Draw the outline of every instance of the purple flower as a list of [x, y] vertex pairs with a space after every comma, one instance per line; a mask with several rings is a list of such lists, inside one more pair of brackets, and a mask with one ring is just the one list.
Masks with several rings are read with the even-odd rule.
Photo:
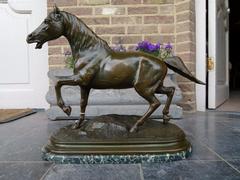
[[156, 50], [156, 49], [155, 45], [151, 44], [148, 45], [148, 50], [152, 52]]
[[151, 43], [148, 41], [141, 41], [143, 42], [139, 42], [136, 48], [136, 50], [139, 50], [147, 52], [152, 52], [159, 51], [160, 47], [160, 43], [158, 43], [155, 45]]
[[161, 45], [159, 42], [154, 46], [158, 49], [160, 49]]
[[169, 42], [166, 46], [165, 44], [165, 49], [167, 50], [171, 50], [173, 48], [171, 44]]
[[157, 44], [152, 44], [151, 42], [144, 40], [146, 41], [142, 41], [137, 44], [136, 50], [143, 51], [141, 52], [147, 53], [164, 60], [166, 58], [172, 55], [172, 51], [173, 47], [170, 43], [168, 43], [165, 45], [160, 44], [160, 42], [156, 43]]

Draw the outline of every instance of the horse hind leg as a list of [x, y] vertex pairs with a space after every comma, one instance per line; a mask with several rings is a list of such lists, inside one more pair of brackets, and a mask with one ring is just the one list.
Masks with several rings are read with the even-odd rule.
[[175, 87], [166, 87], [162, 85], [161, 85], [157, 88], [156, 93], [161, 94], [166, 94], [167, 96], [167, 100], [164, 108], [162, 112], [163, 114], [163, 123], [166, 124], [167, 124], [170, 119], [169, 112], [169, 110], [172, 100], [175, 90]]
[[132, 134], [132, 132], [136, 132], [137, 131], [139, 126], [143, 125], [145, 121], [160, 105], [160, 104], [159, 100], [155, 97], [154, 93], [151, 92], [151, 90], [143, 88], [144, 87], [135, 87], [135, 89], [138, 93], [141, 96], [149, 102], [149, 107], [147, 111], [133, 126], [130, 131]]

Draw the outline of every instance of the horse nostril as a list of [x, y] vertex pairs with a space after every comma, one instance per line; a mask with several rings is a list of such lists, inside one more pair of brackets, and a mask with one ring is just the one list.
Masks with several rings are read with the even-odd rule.
[[31, 38], [33, 37], [33, 33], [32, 33], [28, 35], [26, 41], [29, 42], [30, 42]]

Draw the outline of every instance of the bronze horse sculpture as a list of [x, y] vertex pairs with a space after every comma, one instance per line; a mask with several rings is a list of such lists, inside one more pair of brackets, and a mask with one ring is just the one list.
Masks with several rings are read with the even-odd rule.
[[135, 88], [136, 92], [146, 100], [149, 102], [149, 108], [145, 114], [137, 121], [131, 129], [130, 132], [136, 131], [144, 122], [160, 105], [159, 100], [155, 97], [155, 93], [167, 95], [167, 99], [166, 104], [163, 110], [163, 123], [167, 123], [170, 119], [169, 113], [169, 109], [175, 89], [174, 87], [164, 87], [163, 82], [169, 68], [192, 81], [203, 85], [204, 83], [196, 79], [189, 71], [179, 57], [175, 57], [167, 58], [164, 62], [160, 59], [141, 52], [116, 52], [111, 49], [106, 42], [97, 36], [85, 23], [75, 16], [67, 12], [60, 11], [56, 6], [53, 11], [49, 14], [41, 25], [27, 37], [27, 43], [37, 43], [36, 48], [40, 49], [45, 42], [59, 38], [61, 36], [65, 36], [70, 44], [73, 57], [75, 61], [74, 70], [74, 75], [67, 77], [59, 78], [55, 85], [58, 106], [69, 116], [71, 112], [71, 107], [64, 104], [61, 94], [61, 87], [65, 85], [80, 86], [81, 90], [81, 98], [80, 107], [81, 109], [80, 118], [73, 126], [73, 128], [80, 128], [85, 118], [85, 110], [88, 103], [89, 92], [91, 88], [98, 89], [114, 89]]

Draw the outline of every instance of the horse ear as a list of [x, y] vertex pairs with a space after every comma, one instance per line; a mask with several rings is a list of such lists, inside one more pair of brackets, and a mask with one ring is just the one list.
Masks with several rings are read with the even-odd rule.
[[53, 10], [55, 14], [60, 14], [60, 10], [55, 3], [54, 9], [55, 10]]

